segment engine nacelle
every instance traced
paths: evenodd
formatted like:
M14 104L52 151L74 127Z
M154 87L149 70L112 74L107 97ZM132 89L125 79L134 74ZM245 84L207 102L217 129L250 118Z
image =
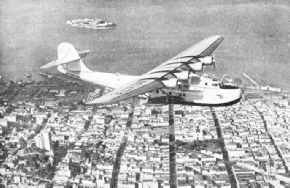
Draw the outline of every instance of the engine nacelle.
M177 81L179 81L175 78L170 78L172 79L165 80L161 82L168 88L175 88L177 85Z
M201 62L196 62L192 64L187 65L191 67L190 68L194 70L196 72L203 71L203 63Z
M205 64L205 65L209 65L213 64L215 60L214 59L212 56L204 56L206 57L198 58L200 61L201 62Z
M181 71L183 72L175 73L175 77L176 76L178 80L187 80L189 77L189 72L187 71Z

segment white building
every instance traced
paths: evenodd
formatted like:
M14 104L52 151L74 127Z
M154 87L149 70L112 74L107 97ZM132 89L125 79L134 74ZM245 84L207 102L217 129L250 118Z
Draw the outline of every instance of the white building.
M41 133L37 135L36 135L34 139L35 139L36 146L42 149L49 150L53 149L52 148L51 133L49 131L45 131Z
M6 120L9 122L16 122L16 115L5 115L4 118Z
M4 127L7 127L8 125L8 121L5 119L0 119L0 125Z

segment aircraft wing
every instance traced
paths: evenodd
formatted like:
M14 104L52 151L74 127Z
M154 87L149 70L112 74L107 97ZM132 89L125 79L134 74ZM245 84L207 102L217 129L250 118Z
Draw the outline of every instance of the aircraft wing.
M198 61L197 58L208 56L212 54L212 53L223 40L225 36L220 36L216 35L205 39L186 50L178 55L163 63L154 69L141 76L129 83L122 86L111 92L106 94L99 98L95 99L91 101L87 101L87 104L103 104L116 103L123 100L139 95L159 89L166 87L161 81L166 80L166 76L173 73L180 72L179 69L185 65L192 64Z

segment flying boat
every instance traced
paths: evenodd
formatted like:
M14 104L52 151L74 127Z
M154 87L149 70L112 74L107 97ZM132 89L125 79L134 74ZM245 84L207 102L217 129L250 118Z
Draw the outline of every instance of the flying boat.
M192 105L201 106L222 106L231 105L239 102L242 96L242 89L237 85L225 85L222 81L210 76L200 73L204 71L204 67L209 66L215 66L215 60L212 55L213 51L217 48L224 39L224 36L216 35L207 38L195 44L191 47L183 52L159 65L155 68L140 76L135 76L116 73L95 72L85 66L83 59L90 51L87 50L83 51L77 49L72 45L68 43L63 43L58 46L58 55L57 60L51 62L41 67L43 69L57 67L58 71L67 75L79 78L85 81L112 89L112 91L107 93L100 97L88 97L86 104L110 104L119 102L136 96L145 95L148 97L148 104L166 104L170 101L174 104Z

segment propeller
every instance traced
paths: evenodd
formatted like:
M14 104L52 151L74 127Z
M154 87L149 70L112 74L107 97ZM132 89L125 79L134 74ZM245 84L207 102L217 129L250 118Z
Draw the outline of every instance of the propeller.
M240 87L241 89L242 95L244 95L246 90L246 88L244 87Z
M221 79L212 73L208 71L206 71L206 74L212 78L217 80L221 80Z
M239 78L234 78L233 81L233 83L239 86L242 84L242 80Z
M215 73L216 69L216 65L215 62L216 64L215 54L213 54L212 59L213 70Z

